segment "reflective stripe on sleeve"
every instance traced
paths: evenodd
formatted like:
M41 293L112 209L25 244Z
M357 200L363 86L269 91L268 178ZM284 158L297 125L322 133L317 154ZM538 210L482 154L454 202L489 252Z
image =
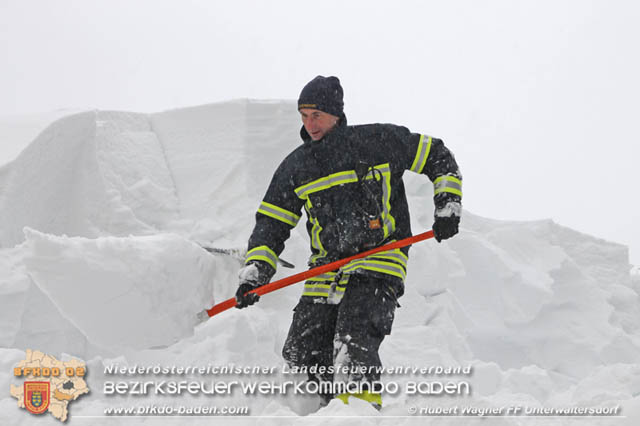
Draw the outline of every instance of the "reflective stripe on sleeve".
M258 246L248 251L246 259L245 264L252 260L257 260L264 261L268 263L275 269L277 269L277 265L278 257L273 250L272 250L267 246Z
M259 207L258 212L265 215L275 219L283 222L295 228L300 218L300 216L286 210L277 206L263 201Z
M426 135L421 135L416 154L410 170L416 173L422 173L423 170L430 152L432 141L432 137L427 135L427 139L426 144L424 139Z
M454 176L440 176L434 180L434 195L436 195L443 192L447 192L462 196L462 181Z

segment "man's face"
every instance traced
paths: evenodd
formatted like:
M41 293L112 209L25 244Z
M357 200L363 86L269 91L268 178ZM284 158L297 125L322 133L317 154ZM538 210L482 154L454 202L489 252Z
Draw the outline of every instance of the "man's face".
M322 139L337 123L340 118L316 109L302 108L300 112L303 124L306 130L313 140L316 141Z

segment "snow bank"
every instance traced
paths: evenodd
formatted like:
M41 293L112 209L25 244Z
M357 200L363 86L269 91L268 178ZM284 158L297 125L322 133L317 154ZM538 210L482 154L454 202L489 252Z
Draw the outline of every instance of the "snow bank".
M148 235L161 231L177 232L204 241L228 239L228 245L244 244L248 236L247 223L251 222L257 205L283 152L293 149L299 142L299 122L293 102L283 101L254 102L243 100L151 114L99 111L84 112L58 120L46 129L11 163L0 169L0 220L4 224L0 231L0 247L11 247L25 240L21 229L26 226L51 234L90 237L107 236Z
M62 314L84 334L89 342L113 353L126 348L138 349L169 345L190 334L197 323L196 314L213 304L213 279L224 280L228 275L225 265L196 245L177 236L160 234L155 236L122 238L106 237L95 239L60 237L45 234L26 228L25 233L27 239L26 270L40 289L48 296Z
M0 197L0 247L11 247L25 240L21 228L28 226L46 233L93 237L107 235L150 234L156 231L158 226L177 216L177 200L161 146L150 128L147 116L142 114L91 111L66 117L52 124L7 167L3 174Z
M633 362L640 358L640 348L636 327L639 316L637 293L631 289L629 276L619 273L625 269L626 252L622 247L572 232L549 221L525 224L516 223L496 225L488 232L474 231L474 219L467 214L467 231L447 244L452 250L452 257L459 261L456 276L451 276L448 288L464 308L470 324L463 328L476 358L498 362L504 368L521 367L532 364L575 377L586 374L598 365L611 362ZM608 252L610 257L597 256L598 252ZM593 259L599 259L597 268L593 263ZM556 237L564 232L563 238Z

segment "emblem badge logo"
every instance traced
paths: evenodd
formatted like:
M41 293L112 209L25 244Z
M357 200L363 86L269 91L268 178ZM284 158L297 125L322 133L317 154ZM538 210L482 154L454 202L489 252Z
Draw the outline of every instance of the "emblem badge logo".
M42 382L24 381L24 403L27 410L32 413L39 414L46 412L50 402L50 382Z

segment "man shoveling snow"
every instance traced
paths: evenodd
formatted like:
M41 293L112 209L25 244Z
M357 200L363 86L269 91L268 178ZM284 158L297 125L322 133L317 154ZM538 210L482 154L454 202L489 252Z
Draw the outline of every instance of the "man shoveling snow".
M236 295L237 308L244 308L258 301L259 295L248 292L268 283L275 272L279 255L304 209L307 217L306 225L311 245L310 267L316 267L411 236L409 213L402 177L405 170L425 175L434 183L435 219L432 230L438 242L458 233L461 210L461 175L454 157L441 140L412 132L403 127L387 124L348 126L343 109L343 91L338 78L317 76L303 88L297 104L303 123L300 133L303 143L284 159L276 171L256 215L256 225L249 240L246 261L239 274L239 285ZM398 298L403 296L409 246L377 253L351 262L336 270L308 279L304 285L304 291L294 313L292 322L282 353L288 364L298 367L312 367L325 373L309 374L309 380L360 384L361 393L328 393L321 395L326 402L335 396L346 402L351 395L381 407L380 390L372 386L381 378L375 367L381 366L378 349L385 336L390 334Z

